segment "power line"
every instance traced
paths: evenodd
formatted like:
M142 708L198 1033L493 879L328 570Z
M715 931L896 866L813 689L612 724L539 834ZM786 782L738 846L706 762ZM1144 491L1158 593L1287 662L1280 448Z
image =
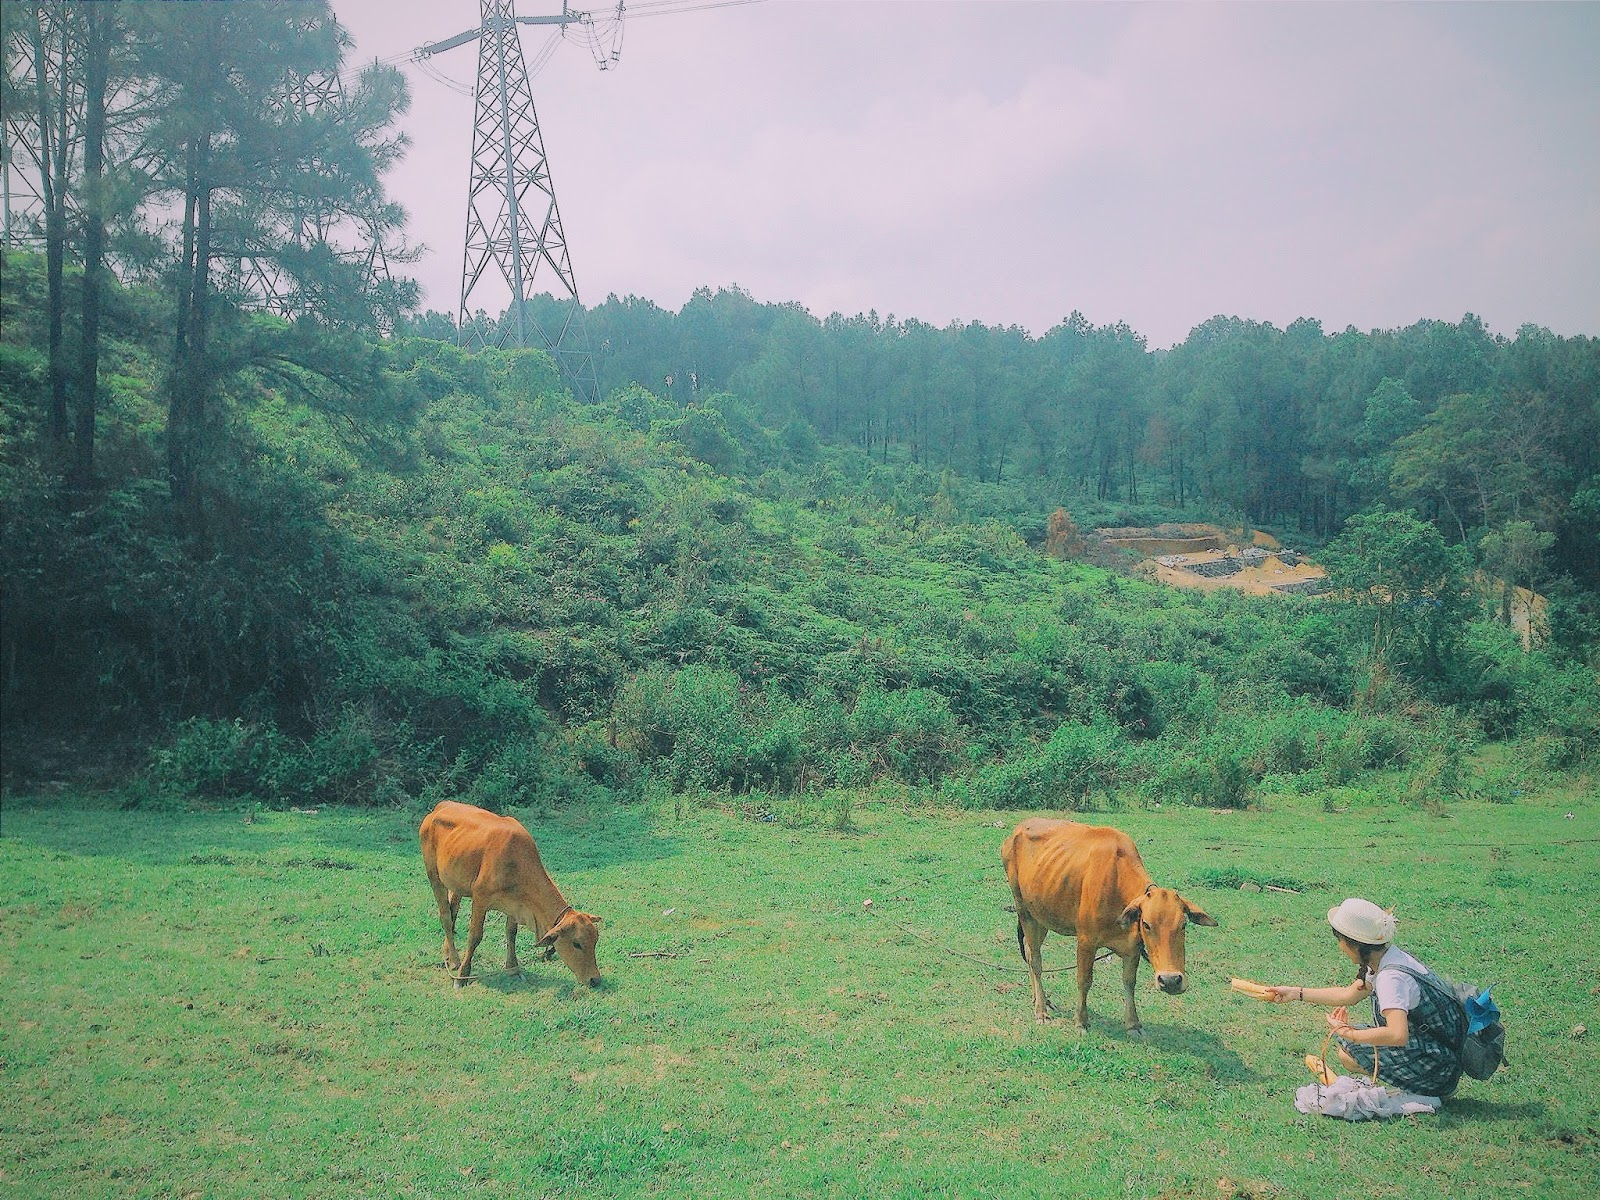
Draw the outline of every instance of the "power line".
M743 6L765 2L765 0L710 0L710 2L681 4L676 0L660 0L663 5L672 4L672 7L662 7L654 11L635 11L642 8L654 8L649 4L629 5L629 15L636 19L640 19L730 7Z
M469 86L448 76L425 59L413 59L413 63L422 73L456 93L464 97L471 98L474 90Z

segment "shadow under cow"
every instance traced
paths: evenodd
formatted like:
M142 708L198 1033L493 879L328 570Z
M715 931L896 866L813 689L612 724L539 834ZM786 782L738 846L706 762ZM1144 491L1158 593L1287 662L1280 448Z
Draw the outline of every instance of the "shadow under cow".
M1142 1045L1158 1051L1179 1052L1189 1055L1205 1064L1209 1076L1221 1082L1235 1083L1260 1080L1262 1076L1215 1034L1192 1026L1146 1022L1143 1027L1143 1037L1131 1034L1119 1026L1101 1029L1105 1034L1116 1040Z

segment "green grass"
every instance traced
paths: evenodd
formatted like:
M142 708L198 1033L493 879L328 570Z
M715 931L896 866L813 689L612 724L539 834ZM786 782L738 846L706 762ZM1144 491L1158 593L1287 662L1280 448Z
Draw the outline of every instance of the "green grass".
M1141 977L1142 1042L1122 1032L1113 963L1102 967L1091 996L1095 1028L1034 1024L997 851L1016 814L928 813L862 798L847 834L690 807L594 809L529 824L568 899L605 917L602 989L577 991L565 969L530 957L522 980L496 974L457 992L438 963L441 936L415 843L416 812L142 814L59 800L6 803L0 853L0 1194L19 1197L669 1196L1590 1197L1600 1180L1593 1044L1570 1036L1579 1022L1597 1026L1594 964L1600 960L1600 804L1586 784L1508 804L1459 804L1443 817L1393 807L1326 813L1315 798L1277 798L1266 812L1125 811L1107 819L1134 834L1157 881L1183 887L1223 923L1190 936L1191 992L1166 998ZM1441 1116L1363 1126L1299 1115L1291 1102L1324 1029L1316 1009L1261 1006L1227 990L1229 975L1317 985L1349 976L1325 929L1325 909L1350 893L1398 906L1402 942L1443 972L1494 984L1509 1023L1512 1067L1488 1083L1469 1081ZM492 917L479 970L501 966L504 924ZM1048 977L1058 1004L1070 1010L1071 974ZM1066 940L1048 940L1047 968L1071 961ZM1240 891L1245 879L1303 891Z

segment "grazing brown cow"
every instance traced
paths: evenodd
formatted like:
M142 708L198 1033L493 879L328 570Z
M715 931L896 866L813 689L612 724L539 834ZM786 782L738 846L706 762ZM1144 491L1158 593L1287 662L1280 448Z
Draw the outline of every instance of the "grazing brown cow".
M558 955L578 980L593 986L600 980L595 954L600 918L573 909L546 873L531 835L517 820L462 803L447 801L439 803L420 825L420 841L425 868L437 902L445 937L444 954L447 965L457 972L457 988L470 981L472 957L481 940L486 913L493 908L507 917L507 972L520 972L514 944L519 925L529 925L538 933L538 946ZM453 938L461 897L472 899L469 938L465 957L458 960Z
M1137 1034L1141 1028L1134 997L1140 954L1150 959L1158 988L1172 995L1185 990L1185 923L1214 926L1218 923L1173 890L1154 886L1131 838L1115 829L1036 817L1022 822L1002 845L1002 858L1015 900L1019 948L1030 972L1037 1020L1047 1021L1049 1005L1042 982L1042 943L1048 931L1076 934L1078 998L1076 1025L1088 1029L1087 997L1097 948L1107 947L1121 957L1127 1028Z

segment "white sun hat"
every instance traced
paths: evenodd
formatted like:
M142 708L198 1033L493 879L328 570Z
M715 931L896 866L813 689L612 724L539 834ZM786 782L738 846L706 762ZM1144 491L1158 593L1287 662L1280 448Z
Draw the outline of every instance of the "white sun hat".
M1328 921L1334 929L1355 941L1370 945L1388 944L1394 937L1396 922L1393 914L1364 899L1349 898L1328 911Z

